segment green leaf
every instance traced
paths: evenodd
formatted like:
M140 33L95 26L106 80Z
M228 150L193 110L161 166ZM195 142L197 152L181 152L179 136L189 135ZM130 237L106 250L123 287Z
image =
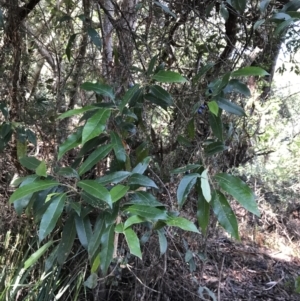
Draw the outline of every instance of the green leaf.
M174 104L173 101L172 97L166 90L161 87L157 85L152 85L148 88L150 88L150 92L159 99L163 100L166 105L168 106L172 106Z
M53 241L51 240L41 247L35 252L25 261L24 266L24 270L25 270L34 265L45 253L53 243Z
M223 141L223 125L222 123L221 116L215 115L211 113L209 113L209 123L212 129L213 133L218 139L218 140Z
M195 224L188 220L182 217L176 217L172 216L171 218L170 216L166 222L168 226L174 226L182 229L186 231L192 231L190 232L200 233L195 225Z
M163 9L162 10L166 13L170 15L175 19L177 19L177 18L176 14L171 11L170 10L167 6L164 5L157 1L152 2Z
M27 185L25 185L17 189L11 196L9 200L9 203L12 203L17 200L22 198L27 195L39 191L54 187L59 185L59 183L55 181L47 180L38 180L40 181L36 181Z
M71 53L71 49L75 40L75 39L77 35L78 34L72 34L69 39L67 44L66 51L65 50L68 59L70 63Z
M288 28L291 24L295 22L294 19L291 18L291 19L286 20L279 24L275 30L274 34L280 36L278 35L282 34L282 32Z
M78 216L76 213L75 218L75 222L77 234L80 242L83 247L87 250L88 250L88 244L92 236L92 229L89 217L87 216L84 217Z
M236 79L231 79L226 87L225 86L224 92L227 93L226 90L229 90L229 92L234 91L238 92L248 97L252 96L251 95L251 93L247 85L240 81Z
M231 73L231 76L237 77L242 76L266 76L270 74L263 69L259 67L253 66L248 66L240 69Z
M145 141L143 142L137 147L136 152L136 162L142 162L145 158L149 156L149 148L146 142Z
M148 166L151 159L151 157L147 157L145 158L132 169L132 173L143 174L146 170Z
M197 74L193 79L193 84L194 84L200 80L214 65L213 63L208 63L208 64L200 68L200 69Z
M253 29L256 30L263 24L265 23L265 19L261 19L261 20L256 21L254 25L253 24Z
M35 171L37 175L43 177L47 177L47 167L45 161L42 161L38 167L37 167Z
M246 116L246 115L243 109L239 106L234 103L229 101L229 100L220 97L218 98L217 99L217 103L219 107L229 113L231 113L240 116Z
M137 84L134 85L134 86L127 90L127 91L123 97L121 102L119 106L120 113L121 112L122 112L126 106L131 100L135 94L139 89L140 86Z
M193 145L189 140L181 135L178 135L177 138L177 140L179 143L180 144L183 146L188 147L192 147Z
M39 232L39 239L40 243L48 234L50 234L56 225L57 222L62 213L65 203L66 198L66 194L59 194L54 197L50 200L50 204L43 215L40 223Z
M134 205L127 207L124 212L128 212L134 215L138 215L139 216L144 217L150 220L156 220L160 219L164 220L167 218L167 214L165 210L163 210L153 207L151 207L147 205Z
M79 127L76 132L68 136L68 137L64 143L59 146L58 159L59 161L65 153L70 150L76 147L81 144L82 132L82 127Z
M162 255L166 253L168 245L166 237L163 229L159 229L158 231L157 229L157 232L159 239L160 255Z
M188 81L182 76L179 73L171 71L165 71L161 70L151 78L159 82L166 83L184 83Z
M236 217L224 195L219 191L213 191L211 205L214 212L218 220L218 221L221 225L230 235L239 240L238 227Z
M107 121L110 116L111 111L109 109L105 109L101 108L90 118L87 121L83 129L82 134L82 144L83 144L95 137L96 137L101 134L104 130L106 126Z
M103 159L108 155L112 148L112 144L109 144L101 146L91 153L88 158L83 162L78 171L79 175L81 175L92 169L92 167L96 165L99 161Z
M136 256L141 259L142 259L142 256L140 247L140 243L138 238L136 234L131 228L128 228L124 230L124 232L125 238L129 248L131 254Z
M146 74L148 76L149 76L153 73L154 67L156 63L158 56L159 55L156 55L152 57L148 66L148 68Z
M202 166L198 164L190 164L188 165L187 165L183 167L178 168L171 171L169 172L172 174L176 174L185 173L186 171L190 171L196 169L197 169Z
M130 176L133 173L126 171L117 171L119 172L114 172L104 176L100 178L97 178L96 181L97 183L101 183L102 185L106 185L111 183L116 184L120 183L121 182Z
M194 118L193 118L190 120L189 121L187 125L187 131L189 139L194 139L195 137L195 129Z
M205 154L207 157L212 156L216 154L225 150L227 150L227 147L221 142L217 141L217 142L210 143L209 145L205 146L204 150Z
M108 97L113 100L115 99L115 96L112 89L109 85L98 83L97 83L86 82L81 85L81 89L88 91L93 91L98 94L103 96Z
M110 132L111 142L113 146L114 152L116 157L119 162L125 162L126 160L126 152L121 139L118 134L112 131Z
M153 207L164 207L164 205L157 200L153 195L147 192L143 191L136 191L132 196L133 199L126 204L134 204L145 205Z
M35 171L37 167L41 164L42 161L39 160L34 157L23 157L19 159L19 161L21 164L21 165L30 170L31 170Z
M0 28L5 29L5 26L3 14L2 10L0 8Z
M86 192L99 199L104 201L105 202L112 208L112 201L111 196L108 190L102 185L98 183L94 180L82 180L77 183L77 186L81 188Z
M209 226L210 212L210 206L208 202L205 199L203 195L201 185L201 180L200 182L198 178L196 185L196 188L198 196L197 207L197 217L198 223L201 229L203 234L205 234L207 230L208 224Z
M74 222L74 215L71 215L67 220L62 233L62 237L59 245L57 259L59 264L61 265L65 262L71 251L76 235L76 228Z
M150 102L161 107L162 108L167 111L168 104L164 101L163 100L158 98L152 94L150 93L148 93L144 95L144 98L145 100Z
M211 191L208 177L207 173L208 171L207 169L203 171L201 175L201 183L202 193L206 201L209 202L211 201Z
M155 184L153 180L152 180L146 176L137 173L133 173L128 180L128 185L138 185L144 187L152 187L158 189L157 185Z
M90 289L91 289L91 290L96 288L98 284L98 277L97 273L93 272L95 273L91 273L90 275L84 283L84 286Z
M231 195L246 209L250 212L258 216L259 218L260 214L257 204L255 200L255 196L253 192L245 182L243 182L240 178L230 175L226 173L220 173L215 176L216 180L222 189L227 192Z
M66 178L74 178L79 179L79 176L76 170L70 167L62 167L58 169L56 173L57 175L62 176Z
M88 111L90 111L94 110L99 109L99 107L93 106L85 106L85 107L77 109L70 110L66 112L61 114L57 119L63 119L69 117L78 115L84 113Z
M216 116L218 116L219 110L218 103L217 105L216 101L211 101L208 103L209 111L215 115Z
M117 185L116 184L110 191L112 202L113 203L119 200L125 196L130 187L129 186Z
M96 30L92 28L88 28L87 31L88 35L90 36L91 40L96 47L100 50L101 50L102 46L102 41L99 35Z
M88 240L88 250L89 258L92 259L95 255L101 243L101 239L103 232L105 228L105 224L104 219L98 217L98 218L95 224L93 234L90 240L89 242Z
M227 21L229 17L229 13L225 5L224 6L224 2L222 2L220 8L220 13L224 20Z
M266 10L271 0L262 0L259 7L261 13L265 13Z
M100 264L103 275L105 276L107 273L108 268L111 262L113 257L114 245L114 229L115 225L113 224L112 224L105 229L101 237L101 245L100 260Z
M123 229L123 230L129 227L134 224L137 224L142 223L146 221L145 219L139 216L135 215L134 215L130 217L129 217L124 224Z
M199 177L199 174L187 174L189 175L185 175L180 182L180 183L177 190L177 200L180 208L182 207L187 197L191 190L194 186L198 177Z

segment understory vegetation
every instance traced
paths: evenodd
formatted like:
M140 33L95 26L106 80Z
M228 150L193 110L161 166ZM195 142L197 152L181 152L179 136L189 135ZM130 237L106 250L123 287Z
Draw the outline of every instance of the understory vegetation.
M299 91L288 84L285 90L282 83L285 76L299 83L299 38L300 0L228 0L180 1L48 0L0 1L0 95L0 265L0 301L21 300L163 300L299 300L300 286L300 183L299 150L300 146ZM281 56L288 57L288 63L279 63Z

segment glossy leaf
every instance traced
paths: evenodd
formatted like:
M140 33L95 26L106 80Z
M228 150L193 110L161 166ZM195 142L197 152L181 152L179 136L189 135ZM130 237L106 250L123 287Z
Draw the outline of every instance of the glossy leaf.
M183 167L177 168L169 172L172 174L177 174L184 173L188 171L191 171L195 169L197 169L202 165L196 164L191 164L187 165Z
M142 259L142 256L140 247L140 243L138 238L136 234L131 228L128 228L124 230L124 232L125 238L129 248L131 254L136 256Z
M152 220L156 220L161 219L163 220L167 218L167 214L165 210L157 209L159 208L152 207L145 205L133 205L126 208L125 211L131 213L132 215L136 215L147 218L147 219Z
M140 86L137 84L135 84L135 85L126 91L125 95L124 95L120 104L119 107L120 112L122 112L127 104L130 103L130 102L134 95L139 89Z
M66 52L67 57L70 63L71 55L71 49L75 40L75 39L77 35L78 34L72 34L69 39L67 45L65 52Z
M88 240L88 251L89 257L90 259L94 258L95 255L101 243L101 239L105 226L104 219L100 218L98 218L95 224L93 233L91 238L89 242Z
M23 157L19 159L19 161L21 164L21 165L30 170L31 170L35 171L37 167L41 164L42 161L39 160L34 157Z
M205 146L204 150L205 154L207 157L212 156L216 154L225 150L227 150L227 147L221 142L217 141L217 142L210 143L209 145Z
M68 136L65 142L64 142L59 146L58 159L59 161L65 153L70 150L75 148L81 144L82 132L82 127L79 127L76 132Z
M205 199L203 195L201 185L201 180L200 182L198 178L196 185L196 188L198 196L197 207L197 217L198 223L201 229L203 234L205 234L207 230L208 224L209 226L210 212L210 206L208 202Z
M211 205L214 212L218 220L218 221L225 230L232 236L237 239L239 239L238 228L236 217L224 195L219 191L213 191Z
M160 255L162 255L166 253L168 245L166 237L163 229L159 229L158 231L157 229L157 232L159 239Z
M132 169L132 173L143 174L146 170L148 166L151 159L151 157L147 157L145 158Z
M266 20L265 19L261 19L261 20L256 21L254 25L253 24L253 29L256 30L263 24L264 24Z
M146 176L136 173L134 174L132 174L128 180L128 185L138 185L144 187L152 187L158 189L157 185L155 184L153 180L152 180Z
M265 13L266 10L271 0L262 0L260 3L259 10L260 8L261 13Z
M70 167L62 167L58 169L56 173L57 175L62 176L66 178L75 178L79 179L79 176L76 170Z
M230 101L224 98L218 98L217 101L218 106L222 109L229 113L231 113L240 116L246 116L245 112L244 111L241 107Z
M59 245L57 259L59 264L61 265L65 262L69 255L73 246L76 235L76 228L74 222L74 215L71 215L67 220L62 233L62 237Z
M100 108L96 107L97 106L85 106L85 107L77 109L69 110L66 112L61 114L57 119L63 119L69 117L75 116L86 112L88 111L92 111Z
M192 231L190 232L200 233L195 225L195 224L188 220L182 217L176 217L172 216L171 218L170 216L166 222L166 224L169 226L173 226L177 227L186 231Z
M152 194L145 191L135 191L135 192L132 196L132 200L127 203L128 204L134 204L145 205L153 207L164 207L164 205L157 200Z
M278 35L283 34L281 33L289 27L289 26L295 22L294 19L291 18L279 24L275 30L274 34L280 36Z
M100 265L103 275L106 275L107 273L108 268L111 262L113 257L114 245L114 230L115 224L108 226L104 231L101 237L101 244L100 261Z
M9 203L12 203L18 199L19 199L29 194L39 191L54 187L59 185L59 183L55 181L47 180L41 181L43 180L40 180L23 186L17 189L11 196L9 200Z
M152 57L148 66L147 70L146 75L149 76L153 73L154 67L156 63L158 56L159 55L156 55Z
M247 0L232 0L230 1L232 6L240 13L243 14L246 8Z
M177 18L176 14L171 11L170 10L168 7L157 1L152 2L163 9L162 10L165 12L165 13L171 15L174 19L178 19Z
M115 96L112 89L109 85L98 83L97 83L86 82L81 85L81 89L88 91L93 91L98 94L103 96L108 97L113 100L114 100Z
M145 222L145 219L139 216L135 215L134 215L130 217L129 217L124 224L123 229L123 230L129 227L134 224L137 224Z
M53 243L53 241L51 240L46 243L46 244L41 247L35 252L25 261L24 266L24 270L25 270L34 265L45 253Z
M45 161L42 161L36 169L35 171L37 175L43 177L47 177L47 167Z
M97 273L93 272L92 272L84 283L84 286L92 290L96 288L98 284L98 277Z
M235 77L244 76L266 76L270 74L263 69L259 67L253 66L246 66L248 67L244 67L231 73L231 76Z
M113 203L119 200L125 196L130 187L129 186L117 185L116 184L110 191L112 202Z
M199 81L214 65L213 63L208 63L208 64L200 68L200 69L197 74L193 79L193 83L195 83Z
M222 2L220 8L220 13L224 20L227 21L229 17L229 13L225 5L224 6L224 2Z
M123 144L121 139L118 134L112 131L111 133L110 131L111 143L112 143L115 155L118 161L123 162L127 161L126 160L126 151Z
M51 232L55 227L57 222L63 211L64 205L65 205L66 195L64 194L59 194L54 197L50 200L50 204L43 215L40 223L39 232L39 241L41 242L45 237L51 233Z
M253 192L246 183L241 180L240 178L230 175L226 173L220 173L215 176L216 180L222 189L227 192L231 195L246 209L250 212L258 216L260 216L260 212L259 212L257 204L255 200L255 196Z
M148 93L144 95L144 98L145 100L150 102L154 104L159 106L165 110L167 110L168 104L163 100L150 93Z
M202 193L206 201L209 202L211 201L211 191L209 182L208 175L207 176L208 170L206 169L202 172L201 177L201 185Z
M177 190L177 200L180 208L182 207L188 195L194 186L198 177L199 177L199 174L187 174L189 175L185 175L180 182L180 183Z
M173 99L171 95L164 89L161 87L157 85L151 85L149 88L151 93L159 99L163 100L168 106L174 105L173 104Z
M88 244L92 236L92 229L90 220L88 216L83 217L79 216L76 213L75 218L75 223L77 234L77 235L82 246L87 250L88 248Z
M166 83L184 83L188 81L182 76L179 73L171 71L165 71L161 70L151 78L159 82Z
M188 139L181 135L178 135L177 138L177 140L179 143L180 144L183 146L188 147L192 147L193 145Z
M248 97L252 96L251 95L251 93L247 85L240 81L236 79L231 79L228 84L225 88L224 91L226 94L226 90L230 90L227 92L229 92L233 91L238 92Z
M111 183L116 184L117 184L123 181L131 175L133 173L126 171L117 171L119 172L114 172L99 178L98 177L95 181L98 183L101 183L102 185L106 185Z
M93 28L88 28L87 31L88 35L90 36L91 40L96 47L97 47L100 51L102 47L102 41L97 31Z
M79 175L81 175L88 171L90 171L97 163L103 159L108 155L112 148L112 144L109 144L101 146L91 153L88 158L83 162L78 171Z
M187 125L187 131L189 139L194 139L195 137L195 129L194 118L193 118L190 120L189 121Z
M82 180L77 183L77 186L81 188L86 192L99 199L105 201L112 209L112 203L111 196L108 190L102 185L98 183L94 180Z
M216 116L218 116L219 110L218 103L217 105L216 101L210 101L208 104L209 111Z
M101 108L90 118L89 118L84 127L82 133L82 144L83 144L95 137L96 137L102 133L106 127L106 123L108 119L110 116L111 111L109 109L105 109Z
M218 140L223 141L223 125L222 123L221 116L216 115L212 113L209 113L209 123L212 129L213 133L218 139Z

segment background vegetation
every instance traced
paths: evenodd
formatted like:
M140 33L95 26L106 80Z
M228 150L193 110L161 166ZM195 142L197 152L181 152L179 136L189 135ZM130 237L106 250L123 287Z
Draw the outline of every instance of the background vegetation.
M300 1L275 0L179 1L48 0L0 1L0 77L0 151L1 249L0 300L247 300L259 297L265 301L278 296L292 300L299 298L299 206L299 161L300 134L298 90L284 92L279 83L274 84L274 74L298 78L299 72L297 57L299 46L298 26ZM289 64L278 64L278 57L284 55L289 58ZM280 253L282 257L266 252L265 246ZM231 238L245 243L240 245Z

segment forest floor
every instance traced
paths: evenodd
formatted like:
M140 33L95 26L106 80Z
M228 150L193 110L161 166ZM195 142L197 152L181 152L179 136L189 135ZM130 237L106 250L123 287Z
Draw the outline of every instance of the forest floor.
M300 301L300 294L296 292L300 285L300 259L300 204L297 205L298 195L291 197L288 203L284 204L264 187L259 188L255 185L254 189L258 198L259 207L262 214L260 218L256 218L234 203L232 205L239 222L241 241L234 241L220 228L216 224L212 217L209 234L205 237L196 234L171 228L166 231L169 245L167 253L161 257L157 236L151 236L149 241L143 245L143 262L132 256L127 255L126 264L118 264L112 268L113 272L105 279L104 291L98 300L138 300L142 301L155 300L168 301L191 300L234 301L259 300ZM2 246L7 230L22 232L22 224L26 223L26 218L17 216L8 202L10 191L5 161L0 159L0 258L4 255ZM195 201L192 196L183 209L183 215L195 222ZM120 249L126 249L120 239ZM162 193L161 199L162 203L165 197ZM136 228L138 232L142 233L142 229ZM171 192L175 193L175 185ZM73 270L70 266L69 272Z

